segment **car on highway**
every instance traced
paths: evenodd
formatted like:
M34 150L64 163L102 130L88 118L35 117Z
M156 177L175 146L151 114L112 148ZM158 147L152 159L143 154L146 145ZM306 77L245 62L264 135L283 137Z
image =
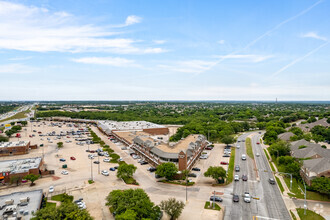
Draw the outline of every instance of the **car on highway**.
M235 171L238 172L240 171L240 166L239 165L235 165Z
M240 146L238 145L235 147L238 149L240 149Z
M242 154L241 158L242 160L246 160L246 155L244 154Z
M69 158L72 160L76 160L76 158L72 156Z
M239 196L236 194L234 194L233 197L233 202L239 202Z
M210 199L210 201L221 202L223 201L222 198L221 198L218 196L211 196Z
M64 170L60 172L62 173L60 174L64 175L68 175L70 173L68 171Z
M109 176L109 172L107 170L103 170L102 169L101 174L105 176Z
M64 162L67 160L63 158L60 158L59 161Z
M256 156L259 157L261 155L258 153L256 153Z
M220 164L223 165L228 165L229 163L225 161L221 161Z
M49 193L53 193L54 191L54 186L50 186L49 189Z
M99 161L95 161L92 163L96 164L100 164L100 162Z
M261 143L259 142L255 143L259 145Z
M249 180L248 179L248 176L243 174L242 176L242 180L245 181Z
M269 180L268 180L270 184L275 185L275 180L273 178L269 178Z
M239 181L239 175L235 175L234 177L234 181Z
M195 167L191 169L194 171L200 171L200 168Z
M105 158L104 157L103 162L110 162L110 159L109 158Z
M244 195L244 200L243 198L244 202L249 203L251 202L251 197L249 193L250 192L245 192Z

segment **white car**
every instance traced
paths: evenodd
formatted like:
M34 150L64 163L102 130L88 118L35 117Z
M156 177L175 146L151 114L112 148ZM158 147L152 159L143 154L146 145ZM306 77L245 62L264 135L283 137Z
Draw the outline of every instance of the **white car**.
M54 191L54 186L50 186L49 189L49 193L53 193Z
M239 181L239 175L235 175L234 177L234 181Z
M204 154L200 156L200 159L207 159L208 157L208 155Z
M245 192L244 195L244 202L249 203L251 202L251 197L249 193L247 192Z
M106 170L102 170L101 174L105 176L109 176L109 172Z
M64 175L68 175L70 173L68 171L64 170L60 172L62 173L60 174Z
M240 146L238 145L235 147L238 149L240 149Z
M256 153L256 156L259 157L261 155L258 153Z
M141 158L137 155L132 155L133 159L138 159Z
M246 160L246 155L244 154L242 154L241 158L242 160Z
M79 202L77 203L76 203L79 208L82 209L86 209L86 207L85 202Z
M110 162L110 159L109 158L105 158L104 157L103 162Z

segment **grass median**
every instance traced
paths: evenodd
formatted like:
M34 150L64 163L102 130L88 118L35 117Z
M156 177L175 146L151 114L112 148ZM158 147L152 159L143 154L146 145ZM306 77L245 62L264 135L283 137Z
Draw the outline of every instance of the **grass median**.
M275 176L277 183L282 193L284 192L284 188L279 178Z
M233 180L233 176L235 161L235 152L236 148L234 146L231 151L231 154L229 163L228 167L227 174L226 184L228 184L232 182Z
M252 148L252 143L250 138L246 138L246 143L245 141L246 145L246 150L247 154L250 158L254 159L254 156Z

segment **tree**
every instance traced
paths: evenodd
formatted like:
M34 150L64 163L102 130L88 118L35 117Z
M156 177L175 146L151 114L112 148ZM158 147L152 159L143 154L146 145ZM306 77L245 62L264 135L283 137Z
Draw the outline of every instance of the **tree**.
M290 144L282 140L281 140L272 144L268 149L271 155L278 156L285 156L290 154Z
M40 175L30 174L29 174L25 176L24 179L32 181L31 182L31 186L33 186L35 181L38 179L39 179Z
M221 137L221 141L227 145L227 147L230 143L231 144L235 142L235 140L232 136L228 135L225 135L222 139Z
M184 208L185 204L181 201L179 201L174 198L168 198L170 199L161 201L160 206L160 207L165 213L169 215L171 220L174 220L178 218L181 214Z
M27 124L27 121L20 121L20 124L24 126L28 125Z
M210 166L206 172L204 174L205 177L211 177L219 183L220 183L220 179L219 179L220 177L223 181L226 177L226 170L223 168L219 166L218 167L216 166Z
M70 202L63 202L59 207L49 206L39 210L35 213L33 218L30 219L33 220L46 220L44 219L59 220L63 219L70 220L91 220L93 219L90 215L86 210L79 209L77 205Z
M11 176L10 179L10 184L16 183L17 187L19 184L19 180L20 182L21 178L20 176Z
M148 218L151 219L156 219L160 217L161 213L159 206L155 206L153 202L151 202L149 196L145 193L143 189L129 189L127 190L114 190L110 192L106 199L107 201L106 205L111 206L111 210L117 214L115 215L120 215L128 210L133 210L136 214L136 219ZM133 213L129 211L129 212L125 214L128 214L132 215Z
M137 168L137 166L136 168L133 164L129 164L123 163L118 167L117 173L117 177L123 179L132 177L135 172Z
M62 148L63 146L63 142L58 142L57 145L58 148Z
M16 122L12 122L9 124L14 125L15 125Z
M321 193L325 194L330 195L330 178L324 177L319 177L312 180L311 188L312 186L313 190L315 190Z
M116 220L135 220L136 218L137 213L133 210L126 210L125 212L120 214L121 215L116 215Z
M7 130L6 132L5 130L5 133L9 139L13 133L11 130Z
M330 117L327 118L327 123L329 123L330 125Z
M177 175L178 169L174 163L168 162L167 163L163 163L158 166L157 167L156 174L160 176L162 176L171 181L176 173Z

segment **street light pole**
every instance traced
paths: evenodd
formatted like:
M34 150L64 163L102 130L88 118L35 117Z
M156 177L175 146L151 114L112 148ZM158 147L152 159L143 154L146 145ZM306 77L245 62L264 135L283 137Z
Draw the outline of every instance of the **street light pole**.
M304 202L304 215L306 215L307 204L306 199L306 186L304 182L303 180L303 182L305 190L304 197L305 201Z
M93 175L92 162L92 158L90 158L91 162L91 179L93 182Z

